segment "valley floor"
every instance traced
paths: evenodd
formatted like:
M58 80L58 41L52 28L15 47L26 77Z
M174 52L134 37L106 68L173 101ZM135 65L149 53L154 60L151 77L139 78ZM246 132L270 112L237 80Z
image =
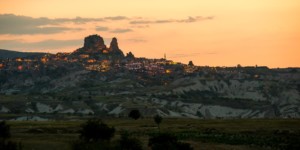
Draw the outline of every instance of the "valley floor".
M295 149L299 148L300 134L300 119L245 119L225 120L217 119L211 120L164 118L160 126L160 132L168 132L177 136L180 140L191 144L195 150L208 149L220 149L224 150L231 149L243 150L266 149ZM21 143L23 150L67 150L71 149L72 142L78 140L80 125L86 121L84 119L79 121L7 121L11 129L11 140ZM110 126L114 126L116 129L116 133L112 141L119 139L120 133L125 130L132 136L139 138L143 143L145 149L151 149L147 146L149 137L154 134L159 132L157 127L152 118L143 118L138 120L114 118L107 118L102 120Z

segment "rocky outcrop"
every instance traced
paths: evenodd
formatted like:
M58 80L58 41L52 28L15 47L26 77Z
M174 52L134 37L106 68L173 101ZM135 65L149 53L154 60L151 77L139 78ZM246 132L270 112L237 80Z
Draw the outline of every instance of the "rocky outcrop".
M3 106L2 106L0 110L0 113L7 113L11 111L7 108Z
M114 37L111 42L110 45L109 50L110 52L113 56L124 57L124 55L122 51L123 50L120 50L118 45L117 38Z
M104 41L102 37L96 34L95 35L91 35L87 37L85 37L84 42L84 47L82 48L89 49L101 50L106 48L106 44L105 46Z
M117 38L113 37L109 48L107 48L102 37L96 34L94 35L92 35L85 37L84 42L84 44L82 48L80 48L73 52L73 55L88 54L90 58L96 55L93 54L99 55L97 56L101 58L105 59L109 58L107 56L110 58L124 58L124 55L121 49L119 49Z
M110 45L110 50L113 51L118 51L119 49L117 39L114 37L111 42Z
M134 59L135 57L132 52L130 52L126 54L126 58L129 59Z
M94 54L96 53L101 54L103 50L106 50L107 48L102 37L96 34L94 35L92 35L85 37L84 42L84 44L82 48L80 48L73 52L73 54Z

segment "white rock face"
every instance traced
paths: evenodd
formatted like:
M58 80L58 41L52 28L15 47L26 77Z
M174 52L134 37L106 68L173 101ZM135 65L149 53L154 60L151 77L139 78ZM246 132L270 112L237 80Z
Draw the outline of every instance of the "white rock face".
M168 109L169 113L168 115L171 117L182 117L182 113L181 115L180 113L169 110Z
M62 111L63 110L63 106L60 104L59 103L53 111Z
M212 105L205 105L207 106L202 106L199 110L200 113L201 111L201 114L206 114L208 111L210 115L215 118L217 117L232 118L240 116L240 115L245 113L249 111L249 110L245 109L247 110L241 109L235 109L228 107Z
M169 116L169 115L158 109L156 111L158 115L163 116L164 117Z
M126 109L123 109L121 103L120 105L112 110L113 111L108 112L108 114L113 115L118 115Z
M59 113L64 114L74 114L75 112L75 110L70 108L71 109L67 109L65 110L59 111Z
M35 111L33 109L29 108L28 107L25 111L25 112L30 113L34 113Z
M229 78L232 80L226 80L208 79L197 77L188 77L179 79L163 87L157 87L160 89L150 90L145 94L136 94L139 96L131 96L130 93L134 93L133 89L137 87L132 80L120 78L110 82L105 82L105 78L102 83L106 83L109 88L117 87L121 84L125 84L130 83L130 85L123 90L95 91L94 95L100 94L125 96L121 101L117 100L107 101L98 101L91 105L84 100L80 101L72 98L72 103L58 100L53 97L53 104L41 101L36 104L36 109L32 109L32 103L28 102L25 106L21 108L21 112L32 113L51 113L55 112L63 114L82 114L86 115L101 111L101 115L107 114L109 115L122 116L133 108L138 108L142 114L150 116L157 114L166 117L212 118L255 118L276 117L289 118L287 117L300 118L300 93L297 88L298 82L294 84L284 84L285 81L276 82L268 78L259 80L240 80L243 78ZM56 89L63 89L65 86L68 87L76 86L76 82L86 78L87 71L77 71L73 74L66 75L62 78L58 78L50 81ZM8 113L15 109L14 107L10 108L6 103L5 106L0 106L0 113ZM13 93L15 88L17 90L19 89L14 87L11 89L1 89L1 93L9 92ZM83 98L90 93L86 91L82 91ZM34 80L43 80L47 81L50 79L44 78ZM32 81L27 80L26 84L30 85ZM32 100L36 102L38 98ZM61 102L60 105L56 103ZM97 107L90 107L96 105ZM283 84L281 88L281 82ZM93 111L91 108L95 108Z
M107 107L107 104L101 103L96 103L96 104L99 108L100 110L109 111Z
M177 88L173 89L173 92L176 93L181 94L185 92L186 91L194 90L205 91L211 91L219 93L224 93L229 98L238 98L247 99L258 100L262 101L267 100L262 93L260 93L257 89L264 85L260 82L256 81L249 81L241 82L237 80L229 80L229 83L227 83L221 80L221 81L214 80L210 81L206 80L202 81L197 78L182 78L184 79L179 79L170 84L176 86L177 86L184 83L188 86L180 86Z
M45 104L39 103L39 102L36 104L37 110L39 113L52 113L53 111L53 109L49 106Z
M276 106L280 113L278 117L293 117L300 118L300 92L296 89L291 88L286 88L280 89L280 88L277 82L264 80L263 81L255 80L235 80L233 79L225 81L221 80L204 80L198 77L188 77L186 78L179 79L169 84L175 88L171 91L176 94L183 94L191 90L196 91L209 91L218 95L225 98L236 99L242 99L259 102L267 101L273 109L269 110L256 110L256 108L242 109L231 108L230 106L207 105L206 107L204 104L200 111L191 106L178 101L170 102L172 107L176 106L181 108L181 111L186 112L194 115L196 111L201 112L201 114L207 117L234 117L251 118L274 117ZM272 89L273 87L278 89Z
M94 114L94 111L90 109L80 109L75 113L87 115L90 114Z
M152 102L157 104L161 104L159 105L163 106L167 105L168 102L165 100L160 100L156 98L152 98Z
M52 80L51 81L50 83L54 85L55 85L55 88L53 89L61 89L67 87L75 87L77 82L78 83L81 79L82 80L81 74L82 75L89 73L89 71L84 70L80 71L74 72L68 75L64 76L61 78L56 79Z
M0 110L0 113L6 113L10 112L10 110L4 106L2 106Z
M48 121L49 119L38 117L40 116L21 116L23 117L19 117L11 120L20 121Z

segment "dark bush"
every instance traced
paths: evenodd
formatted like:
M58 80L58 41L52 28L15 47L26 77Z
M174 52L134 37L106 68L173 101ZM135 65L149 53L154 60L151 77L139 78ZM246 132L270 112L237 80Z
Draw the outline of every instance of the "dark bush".
M163 133L154 136L149 139L148 147L149 146L150 146L152 150L193 150L193 148L189 145L191 144L185 143L181 143L183 142L178 141L177 137L171 134L167 133Z
M115 149L112 145L112 144L106 141L91 142L87 142L79 140L80 141L76 141L72 143L72 150L115 150Z
M10 126L5 123L7 122L4 121L0 122L0 150L14 150L21 149L21 142L19 145L19 149L18 146L15 142L10 141L6 140L9 139L11 135L10 132Z
M9 141L7 142L2 143L1 141L0 148L2 150L18 150L18 147L16 143ZM20 147L19 149L21 149Z
M141 116L141 114L139 110L133 109L135 110L130 111L129 115L127 116L131 118L132 118L136 120L140 118Z
M114 136L115 130L115 128L114 127L110 127L106 124L101 121L102 120L96 119L90 119L85 123L81 125L82 129L80 131L80 139L82 139L86 141L86 142L97 141L110 141L110 139Z
M0 123L0 139L6 140L4 139L10 138L11 134L10 136L10 126L5 123L7 122L3 121L1 122Z
M157 124L158 128L161 128L159 126L162 121L163 118L161 116L157 115L155 115L154 118L155 123Z
M136 138L134 137L130 137L128 133L127 132L123 132L121 135L121 139L119 141L119 147L116 149L127 150L142 150L142 142Z

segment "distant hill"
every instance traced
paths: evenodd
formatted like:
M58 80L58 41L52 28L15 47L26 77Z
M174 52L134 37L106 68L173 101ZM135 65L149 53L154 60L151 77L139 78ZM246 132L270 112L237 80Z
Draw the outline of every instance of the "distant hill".
M46 54L46 53L30 52L21 52L10 50L8 50L0 49L0 59L11 58L22 57L26 57L41 56Z

